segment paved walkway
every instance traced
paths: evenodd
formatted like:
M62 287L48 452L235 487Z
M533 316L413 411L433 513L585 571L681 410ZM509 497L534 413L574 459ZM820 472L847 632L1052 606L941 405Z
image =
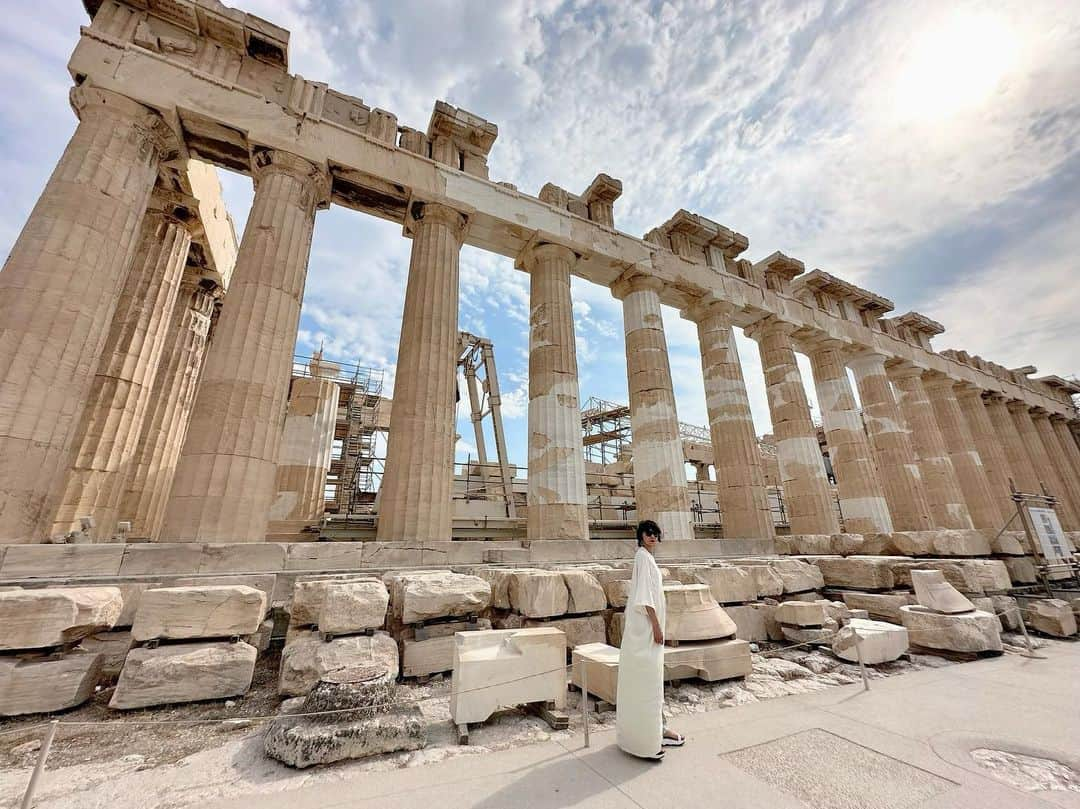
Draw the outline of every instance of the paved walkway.
M1049 659L1033 660L1013 655L874 681L868 694L858 684L680 718L678 727L689 737L687 747L670 750L662 764L628 758L614 744L614 731L594 732L590 749L583 748L581 738L564 744L548 743L412 769L362 774L357 779L284 793L231 800L215 806L260 809L324 809L331 807L394 809L562 809L569 806L602 809L700 809L718 807L785 809L1017 809L1080 806L1080 793L1060 791L1023 792L998 780L974 761L968 751L983 746L1060 759L1080 772L1080 644L1056 644L1042 652Z

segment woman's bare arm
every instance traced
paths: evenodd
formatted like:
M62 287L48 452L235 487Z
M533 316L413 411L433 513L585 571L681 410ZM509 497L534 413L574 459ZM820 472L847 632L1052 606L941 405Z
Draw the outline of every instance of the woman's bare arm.
M663 644L664 640L663 630L660 626L658 618L655 609L651 606L645 606L646 612L651 622L654 642L658 644Z

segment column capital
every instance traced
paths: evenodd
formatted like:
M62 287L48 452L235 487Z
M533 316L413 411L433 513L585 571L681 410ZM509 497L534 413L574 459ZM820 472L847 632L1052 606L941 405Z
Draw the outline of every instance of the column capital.
M846 363L854 369L858 367L868 370L880 370L883 374L885 371L885 366L886 356L865 347L859 346L849 350L846 354Z
M774 315L770 315L752 324L744 329L746 336L758 342L770 335L780 333L789 336L796 330L797 325L781 320Z
M137 131L146 142L148 147L154 150L159 161L173 158L180 152L182 144L174 131L157 112L123 95L84 83L70 88L69 102L79 121L86 121L100 115L107 115L125 122Z
M1049 420L1050 414L1047 410L1041 407L1034 407L1030 409L1029 414L1032 419L1045 419Z
M953 387L956 395L958 399L972 399L977 398L982 399L983 389L973 383L965 381L955 381Z
M806 337L800 335L799 341L805 349L808 355L816 354L825 351L843 351L847 344L843 341L825 334L814 333Z
M661 279L645 273L638 269L632 268L626 271L610 285L612 295L621 301L628 295L634 292L649 290L659 293L664 287L664 283Z
M955 394L953 389L955 380L947 375L937 371L927 371L923 373L923 379L924 385L928 391L938 391Z
M414 236L419 225L441 225L447 227L456 238L459 246L463 243L470 221L469 214L442 203L414 200L409 205L404 227L405 235Z
M286 174L304 183L306 189L301 201L304 206L312 211L327 209L330 203L331 179L328 171L325 167L317 165L306 159L280 149L255 149L252 156L252 176L257 190L261 181L267 177L276 174Z
M515 261L515 267L531 272L538 262L547 260L554 261L562 261L568 264L571 268L577 263L579 255L570 248L553 242L537 241L530 243L520 252Z
M905 360L897 360L892 363L886 365L888 376L892 379L901 380L915 378L922 380L924 369Z
M161 216L170 222L183 227L193 235L203 231L198 214L198 200L190 195L156 186L147 205L147 212Z
M1012 413L1020 413L1029 414L1029 405L1022 400L1016 399L1011 399L1006 402L1008 410Z
M681 317L689 321L700 324L704 320L715 317L721 318L725 327L731 327L731 318L737 308L734 304L728 301L716 299L710 295L701 297L681 312Z

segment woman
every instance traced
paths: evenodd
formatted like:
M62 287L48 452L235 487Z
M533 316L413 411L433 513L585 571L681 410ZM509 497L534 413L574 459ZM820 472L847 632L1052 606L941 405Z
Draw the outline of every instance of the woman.
M617 698L617 743L622 750L638 757L659 760L664 756L663 746L681 746L684 742L683 736L663 728L663 650L666 607L662 586L662 576L654 558L655 549L661 541L661 532L655 521L643 520L637 527L638 549L635 556L629 597L626 607L618 673Z

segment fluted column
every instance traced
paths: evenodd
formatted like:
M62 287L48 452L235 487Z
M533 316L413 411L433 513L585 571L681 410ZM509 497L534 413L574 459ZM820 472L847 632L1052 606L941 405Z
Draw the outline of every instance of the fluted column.
M452 494L455 429L456 352L458 343L459 255L468 224L465 215L444 205L415 203L411 208L405 225L413 240L400 338L385 471L381 488L377 536L378 540L450 540L452 527Z
M786 509L792 534L833 534L840 530L814 426L811 419L808 402L796 361L791 336L794 326L771 316L754 324L746 333L759 344L776 446Z
M882 355L866 352L852 357L849 362L855 376L863 411L863 419L895 530L906 531L929 530L933 525L929 502L911 438L911 433L901 415L887 375Z
M1027 493L1040 493L1037 476L1023 443L1006 399L997 393L986 396L985 404L998 437L1004 448L1011 478L1017 490Z
M931 511L934 527L948 529L971 529L973 523L959 484L941 429L937 422L922 380L922 369L908 365L898 365L889 369L889 376L897 390L899 409L910 429L922 479L925 485Z
M570 270L577 257L569 248L555 244L541 244L527 250L519 262L530 274L530 310L528 441L528 498L527 539L588 539L588 520L575 336L570 284Z
M1073 474L1064 450L1061 446L1050 420L1049 414L1043 410L1032 411L1031 417L1045 452L1051 464L1059 490L1055 494L1059 501L1059 510L1062 515L1061 521L1065 530L1073 531L1080 530L1080 478Z
M683 316L697 324L709 424L717 483L717 494L725 538L774 538L775 531L768 503L760 454L741 366L732 328L733 305L727 302L711 301L692 306ZM703 464L705 475L701 479L708 479L707 464Z
M680 435L659 295L663 283L654 277L625 274L610 287L614 296L622 301L633 448L634 486L638 518L655 520L669 539L682 540L694 538L682 443Z
M924 375L924 384L938 425L941 431L965 502L975 528L999 530L1004 524L998 503L993 494L974 438L962 413L953 388L953 380L942 374Z
M62 495L77 429L104 346L113 312L137 243L141 224L162 155L171 147L167 128L156 113L119 95L84 85L72 89L70 102L81 120L0 272L0 542L38 542L46 539Z
M957 400L983 466L990 490L991 497L998 512L999 526L1005 524L1015 513L1012 503L1009 482L1011 474L1002 439L992 422L989 411L983 399L981 389L970 384L962 383L955 386Z
M186 278L181 281L178 297L170 315L160 363L153 382L149 403L135 456L118 513L118 518L133 523L128 538L150 540L158 538L168 497L188 428L203 364L215 301L214 293L200 286L195 278Z
M1067 420L1063 416L1054 415L1050 417L1051 423L1058 438L1059 444L1063 450L1071 468L1074 480L1080 478L1080 446L1077 442Z
M284 151L257 151L254 161L255 194L213 343L207 356L187 436L166 508L161 540L177 542L256 542L265 540L269 509L275 493L276 466L316 210L328 204L329 180L325 170Z
M1034 477L1034 488L1023 490L1040 494L1044 487L1054 496L1061 497L1063 486L1057 479L1056 472L1043 446L1030 414L1028 405L1024 401L1015 400L1008 402L1007 407L1016 429L1018 449L1026 455Z
M271 521L315 521L321 518L325 510L325 485L330 462L338 409L340 387L330 379L305 377L292 380L276 472L276 494L270 513Z
M893 524L888 506L854 396L838 341L825 340L815 346L809 355L818 401L837 485L845 531L852 533L892 532Z
M194 202L162 190L154 194L143 222L140 241L120 296L103 352L78 429L73 466L68 470L65 491L51 533L62 534L77 528L79 516L92 515L96 520L90 536L96 541L108 541L115 534L121 498L137 449L153 383L191 241L189 222Z

